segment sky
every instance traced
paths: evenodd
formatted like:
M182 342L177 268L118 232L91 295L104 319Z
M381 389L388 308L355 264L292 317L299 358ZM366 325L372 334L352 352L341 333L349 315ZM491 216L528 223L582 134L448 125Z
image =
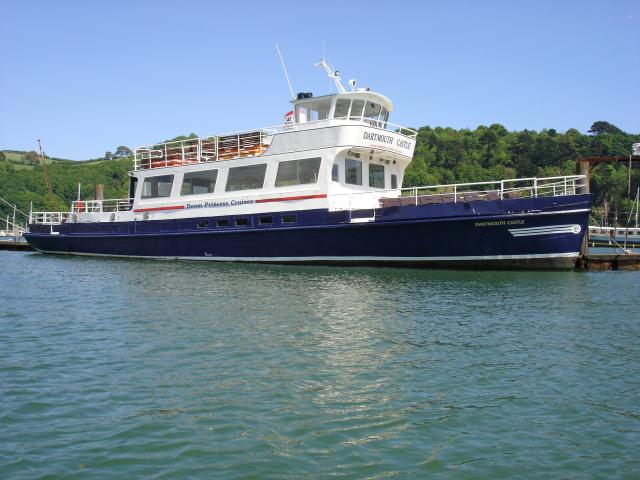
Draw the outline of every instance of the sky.
M324 55L342 73L345 84L349 78L391 98L395 109L390 120L400 125L464 128L500 123L510 130L553 128L561 132L574 127L585 134L595 120L605 120L630 133L640 133L640 0L441 1L274 1L144 1L0 0L0 149L37 150L37 139L41 139L47 155L78 160L101 157L121 144L133 148L185 134L211 135L282 124L291 96L275 46L279 43L294 90L326 95L335 89L322 70L313 66Z

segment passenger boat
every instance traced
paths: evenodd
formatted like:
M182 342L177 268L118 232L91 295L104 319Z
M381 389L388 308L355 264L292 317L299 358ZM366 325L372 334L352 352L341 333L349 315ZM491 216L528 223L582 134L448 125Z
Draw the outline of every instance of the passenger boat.
M394 105L385 95L351 85L350 91L342 86L339 74L322 62L322 66L336 83L337 93L317 97L309 93L298 93L282 126L161 143L135 148L129 199L74 201L68 212L31 212L28 242L42 253L243 262L358 265L364 264L421 267L504 268L573 268L579 253L589 218L591 195L582 192L585 176L510 179L486 182L402 188L404 173L413 156L417 131L389 122Z

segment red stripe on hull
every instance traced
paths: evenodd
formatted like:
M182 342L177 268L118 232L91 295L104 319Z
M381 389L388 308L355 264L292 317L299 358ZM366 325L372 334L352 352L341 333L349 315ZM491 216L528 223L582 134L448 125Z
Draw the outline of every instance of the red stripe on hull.
M273 202L288 201L299 200L314 199L327 198L327 194L318 194L316 195L307 195L303 196L283 197L275 198L261 199L257 199L255 203L264 203Z
M147 208L135 209L134 212L140 212L155 211L176 210L182 209L186 208L182 205L177 206L156 207Z

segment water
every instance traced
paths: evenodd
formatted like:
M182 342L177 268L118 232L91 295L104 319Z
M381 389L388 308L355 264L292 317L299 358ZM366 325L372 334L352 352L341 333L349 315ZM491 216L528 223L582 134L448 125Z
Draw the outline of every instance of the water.
M0 251L0 479L77 478L412 478L640 478L640 272L465 272L388 269L292 267L76 258Z

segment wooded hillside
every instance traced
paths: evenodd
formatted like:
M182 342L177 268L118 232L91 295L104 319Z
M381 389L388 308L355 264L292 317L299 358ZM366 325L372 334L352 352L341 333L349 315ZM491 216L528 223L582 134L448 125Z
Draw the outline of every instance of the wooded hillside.
M479 126L474 130L424 126L419 129L414 159L407 171L404 183L404 187L460 182L468 182L521 177L575 174L575 160L580 157L626 155L630 153L632 144L640 141L640 135L627 133L607 122L597 121L586 135L572 128L562 133L550 128L539 132L527 130L509 131L501 125ZM48 169L56 201L56 209L67 210L71 201L76 198L78 182L82 184L83 198L93 198L96 183L105 184L105 198L122 198L128 195L128 172L132 167L131 151L122 145L116 149L116 153L106 152L105 158L79 162L67 160L47 158ZM43 168L36 152L0 151L0 196L16 204L27 213L31 201L35 210L49 210ZM627 211L632 203L627 199L628 171L626 164L613 165L598 165L592 172L591 187L597 205L602 204L606 198L612 209ZM632 170L631 192L635 192L640 180L640 171ZM11 213L8 208L0 203L0 219Z

